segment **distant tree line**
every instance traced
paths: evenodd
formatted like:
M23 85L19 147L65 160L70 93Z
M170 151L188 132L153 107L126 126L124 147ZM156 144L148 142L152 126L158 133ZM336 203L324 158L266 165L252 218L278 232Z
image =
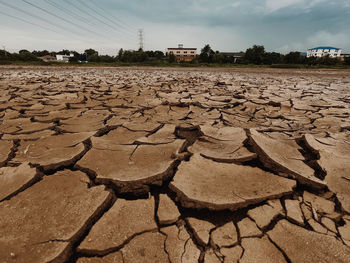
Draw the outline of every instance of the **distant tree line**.
M303 64L312 66L315 65L328 65L328 66L344 64L346 65L350 65L350 58L346 57L344 61L342 61L338 58L332 58L328 56L322 57L321 58L311 57L308 58L300 52L291 52L285 55L275 52L266 52L264 46L259 45L255 45L252 47L247 49L242 57L236 59L234 63L243 64L265 65L282 64ZM220 63L218 64L227 63L232 63L232 57L226 56L218 51L214 52L209 45L205 45L201 50L201 52L198 58L199 63Z
M111 63L120 62L133 63L151 61L163 60L167 60L166 54L161 51L150 51L136 50L138 51L126 50L120 49L116 56L104 55L100 55L97 50L92 49L88 49L81 53L74 51L64 50L57 52L50 52L46 50L40 51L35 50L31 52L27 50L21 50L17 53L11 53L0 49L0 61L42 61L39 57L49 56L64 55L68 55L73 54L74 56L70 58L70 63L76 63L80 61L86 61L98 63Z
M259 45L255 45L244 52L240 52L244 55L236 58L232 55L213 50L209 45L205 45L201 50L200 54L192 61L186 63L197 64L243 64L266 65L278 65L282 64L291 65L300 64L313 66L316 65L325 65L329 66L336 65L350 65L350 58L346 57L344 62L337 58L325 57L318 58L312 57L308 58L300 52L291 52L285 55L275 52L267 52L263 46ZM178 63L174 55L165 53L161 51L126 50L120 49L118 53L114 56L106 55L100 55L95 49L88 49L81 53L68 50L64 50L57 52L50 52L46 50L40 51L35 50L31 52L27 50L21 50L17 53L11 53L4 50L0 50L0 62L5 61L42 61L40 57L48 56L65 55L75 55L69 59L71 63L77 63L80 61L85 61L97 63L171 63Z

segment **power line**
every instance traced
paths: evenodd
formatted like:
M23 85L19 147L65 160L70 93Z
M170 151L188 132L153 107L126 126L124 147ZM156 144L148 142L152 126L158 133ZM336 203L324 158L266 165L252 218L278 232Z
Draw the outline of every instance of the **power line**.
M77 27L81 29L90 33L98 35L102 37L106 37L98 33L85 28L66 19L59 16L36 5L27 1L28 0L21 0L24 2L42 11L59 19L67 23Z
M78 7L75 3L68 1L70 0L62 0L65 2L69 5L71 6L80 12L82 11L79 5ZM86 11L84 11L86 15L87 14L89 16L90 16L99 22L105 24L105 23L98 18L96 17L92 14ZM109 26L108 23L107 25Z
M128 32L132 31L133 33L134 31L135 30L130 30L130 27L128 27L124 25L126 23L118 22L117 22L104 15L103 15L99 12L98 12L95 10L96 13L101 14L99 15L103 17L107 20L116 25L117 25L117 26L122 28ZM102 12L107 13L107 12L94 2L90 0L87 1L89 2L102 11Z
M61 25L56 23L56 24L46 19L19 8L15 6L11 5L7 3L4 3L0 1L0 5L1 4L11 9L18 11L31 17L33 17L44 22L49 24L60 29L71 33L73 38L77 40L92 43L91 41L85 39L80 37L80 35L76 32L69 29ZM35 23L19 17L15 16L2 12L1 13L3 14L14 19L36 26L49 31L53 32L57 34L62 35L62 33L48 27L38 24Z
M81 12L81 8L74 3L67 0L62 0L71 6L73 7L80 12ZM105 23L95 16L89 12L85 11L86 15L87 14L99 22L105 24Z
M56 8L57 8L62 11L68 13L73 17L84 23L86 23L90 25L93 25L90 21L82 16L79 15L66 8L61 6L58 4L54 2L50 2L49 0L43 0L47 3Z
M1 10L0 12L1 14L12 18L26 23L36 26L49 31L54 32L58 34L60 34L60 33L47 27L37 24L21 18L14 16L11 15L3 12Z
M122 25L127 28L129 28L132 32L136 31L136 28L133 27L124 22L120 19L116 17L110 13L105 9L96 4L94 1L90 0L87 0L98 8L105 13L109 14L112 17Z
M77 34L76 32L69 30L71 29L65 28L66 27L54 23L46 19L31 13L27 11L21 9L15 6L0 1L0 4L4 5L9 8L16 10L29 16L33 17L37 19L45 22L54 26L70 32L71 34L72 32L75 36ZM33 24L32 22L31 24ZM40 27L42 27L41 25Z
M94 9L87 5L87 4L80 0L78 0L84 7L90 10L101 17L105 18L106 20L106 17L98 12ZM91 15L91 12L90 15L96 19L101 23L108 26L109 27L117 31L121 29L119 29L114 26L111 25L102 20L94 15ZM129 34L131 33L127 32L125 32Z
M58 23L55 23L50 20L46 19L41 16L32 13L17 7L5 2L5 3L0 0L0 4L17 11L22 13L28 16L44 22L62 30L67 31L73 34L74 38L86 41L86 39L79 37L82 35ZM2 14L12 18L23 22L49 31L54 32L57 34L62 34L48 27L46 27L40 24L35 23L19 17L2 12L0 12ZM42 11L60 19L68 23L78 27L83 28L73 23L66 19L52 13L34 4L27 2L29 1L21 0L24 2ZM86 30L84 27L83 30L88 31L94 34L96 34L96 33L90 30ZM66 0L63 0L66 2L74 6L73 4ZM57 8L59 6L55 3L50 2L50 3L55 4ZM67 8L61 7L61 9L59 10L65 9L67 10ZM49 3L49 0L44 0L48 3ZM98 34L97 34L103 37L105 36ZM71 13L73 13L74 14L75 13L71 11ZM84 19L81 15L80 17Z
M42 26L44 25L37 24L22 18L5 13L1 11L0 10L0 14L2 14L6 16L10 17L16 20L18 20L24 22L28 24L30 24L48 31L53 32L57 34L61 35L63 34L59 32L48 27ZM77 40L84 40L81 38L76 37L77 34L74 32L73 38ZM41 19L45 22L50 22L43 19ZM22 12L24 10L17 10ZM30 13L25 13L28 15L30 15ZM34 14L33 17L37 18ZM0 2L0 4L5 4L1 2ZM86 41L85 38L84 41Z

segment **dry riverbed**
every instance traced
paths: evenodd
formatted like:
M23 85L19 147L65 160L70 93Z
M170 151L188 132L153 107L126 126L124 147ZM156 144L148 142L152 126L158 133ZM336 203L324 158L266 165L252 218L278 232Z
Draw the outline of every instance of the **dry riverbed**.
M271 262L301 263L306 262L350 262L350 72L325 70L217 69L85 68L1 67L0 72L0 262L150 262L194 263Z

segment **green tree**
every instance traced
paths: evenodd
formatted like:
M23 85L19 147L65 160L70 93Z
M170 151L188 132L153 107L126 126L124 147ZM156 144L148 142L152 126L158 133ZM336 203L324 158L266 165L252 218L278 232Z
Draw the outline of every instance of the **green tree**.
M255 45L251 48L248 48L245 53L244 59L249 63L251 64L255 64L259 65L263 63L263 60L265 56L265 50L264 46L260 45Z
M217 51L213 54L212 58L212 62L215 63L220 64L224 62L224 56L222 54L221 55L219 51Z
M296 52L294 51L289 53L284 56L284 63L289 64L302 64L304 59L302 58L304 57L302 57L300 52Z
M72 52L69 50L64 50L66 49L63 50L58 52L57 54L62 55L70 55Z
M337 58L333 58L328 55L322 57L317 60L318 64L323 65L331 66L340 63L340 60Z
M41 51L37 51L35 50L31 53L34 55L38 57L42 57L45 56L50 55L50 52L46 50Z
M115 62L115 58L111 56L107 55L101 55L103 56L99 56L99 61L105 63L111 63Z
M201 52L199 56L199 61L203 63L212 63L213 59L213 57L215 54L215 53L211 48L209 44L206 44L201 50Z
M26 61L39 61L40 59L36 56L34 55L30 52L26 50L22 50L18 52L20 53L18 54L14 54L15 58L15 60Z
M312 56L308 58L306 58L304 63L308 64L309 65L317 65L318 61L317 63L317 58L313 56Z
M274 52L266 52L263 58L263 64L271 65L273 64L277 64L281 63L282 59L282 55L280 53Z
M122 61L123 56L124 52L123 48L121 48L118 53L117 58L118 61Z
M346 65L350 65L350 57L348 56L349 57L345 57L344 60L344 64Z
M175 63L176 62L176 58L173 52L170 52L169 57L168 55L168 59L169 63Z
M176 58L174 54L172 53L174 52L171 52L168 57L169 64L170 63L172 63L176 62Z
M155 58L160 59L164 58L164 53L161 51L154 51L154 56Z
M30 53L28 50L22 49L24 50L21 50L17 53L21 54L25 54Z
M95 55L99 56L98 55L98 52L95 50L90 48L90 49L85 50L84 52L87 56L88 57Z
M101 62L100 55L99 57L98 53L95 53L89 56L88 57L88 61L91 62Z
M72 56L74 57L70 57L69 60L70 63L78 63L79 60L77 56Z

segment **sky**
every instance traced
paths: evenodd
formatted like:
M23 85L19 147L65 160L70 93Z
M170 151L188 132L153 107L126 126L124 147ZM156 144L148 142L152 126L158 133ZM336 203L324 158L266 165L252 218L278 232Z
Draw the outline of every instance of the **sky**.
M287 53L291 51L298 51L305 52L309 48L326 45L342 48L344 53L350 53L350 0L16 0L15 0L0 0L0 47L12 52L24 49L58 51L64 49L74 50L81 52L91 47L103 54L116 55L119 49L139 49L139 29L143 29L144 45L144 50L158 50L165 51L169 47L175 47L179 44L200 49L206 44L210 44L213 49L226 52L243 51L255 44L265 46L266 50Z

